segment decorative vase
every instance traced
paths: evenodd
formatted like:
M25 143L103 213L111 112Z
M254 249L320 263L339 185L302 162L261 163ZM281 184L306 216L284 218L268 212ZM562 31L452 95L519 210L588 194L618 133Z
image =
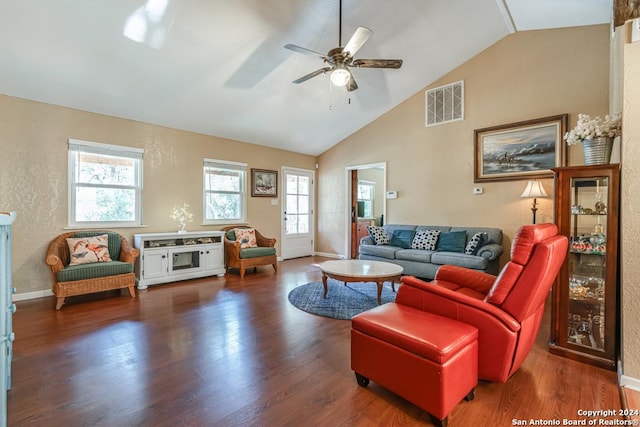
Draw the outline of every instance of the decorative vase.
M608 164L610 161L613 144L613 138L607 137L599 137L589 140L585 139L582 142L585 164L590 165Z
M186 223L180 223L180 228L177 232L180 234L186 233Z

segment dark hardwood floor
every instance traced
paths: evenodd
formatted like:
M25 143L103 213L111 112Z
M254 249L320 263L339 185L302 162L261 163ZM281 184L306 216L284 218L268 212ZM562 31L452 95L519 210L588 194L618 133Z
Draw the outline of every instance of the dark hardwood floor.
M418 408L371 382L368 388L358 387L350 367L350 322L319 317L298 310L287 301L288 292L299 284L321 279L320 271L312 264L326 260L317 256L282 262L278 274L266 266L240 280L236 272L224 276L150 287L133 299L118 291L69 299L61 311L56 311L54 297L20 302L14 320L13 388L8 393L8 425L13 426L311 426L397 426L430 425L429 417ZM545 349L549 328L547 315L535 347L521 368L506 384L480 383L473 402L461 402L451 414L449 426L512 426L514 419L582 419L576 411L621 408L615 373L552 355Z

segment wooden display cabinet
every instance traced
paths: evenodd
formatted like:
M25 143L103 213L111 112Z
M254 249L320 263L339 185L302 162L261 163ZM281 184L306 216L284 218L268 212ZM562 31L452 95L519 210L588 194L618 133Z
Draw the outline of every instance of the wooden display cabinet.
M569 238L569 251L553 288L551 330L549 349L553 353L609 369L615 369L619 350L619 334L618 234L620 175L619 163L603 165L555 168L555 217L559 232Z

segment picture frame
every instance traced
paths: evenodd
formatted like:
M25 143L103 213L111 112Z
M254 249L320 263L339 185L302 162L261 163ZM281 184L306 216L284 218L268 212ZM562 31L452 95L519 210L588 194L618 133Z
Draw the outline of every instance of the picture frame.
M568 114L552 116L474 130L475 145L474 150L474 182L484 182L549 178L553 177L552 167L566 166L566 144L562 138L566 132L568 120Z
M260 169L252 169L251 170L252 181L251 188L251 197L277 197L278 192L277 171Z

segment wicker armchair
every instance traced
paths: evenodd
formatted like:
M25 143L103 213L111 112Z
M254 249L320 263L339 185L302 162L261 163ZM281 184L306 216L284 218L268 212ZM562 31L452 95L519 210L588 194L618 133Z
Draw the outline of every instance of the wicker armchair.
M51 270L53 279L53 292L57 298L56 309L60 309L64 303L66 297L124 288L128 288L130 296L135 298L135 282L134 263L139 254L138 250L132 247L126 239L116 232L103 230L92 230L90 231L73 231L58 236L50 243L45 260ZM112 261L74 266L69 266L70 260L70 253L66 239L76 237L90 237L104 234L108 234L108 250Z
M267 238L260 234L258 230L255 230L256 240L258 247L254 248L241 248L241 243L236 238L234 229L239 228L253 228L245 226L228 226L221 229L225 232L224 239L224 253L225 267L228 271L231 268L238 268L240 272L240 278L244 278L246 268L253 267L256 272L257 266L272 265L275 271L278 271L277 259L275 246L276 242L276 238Z

